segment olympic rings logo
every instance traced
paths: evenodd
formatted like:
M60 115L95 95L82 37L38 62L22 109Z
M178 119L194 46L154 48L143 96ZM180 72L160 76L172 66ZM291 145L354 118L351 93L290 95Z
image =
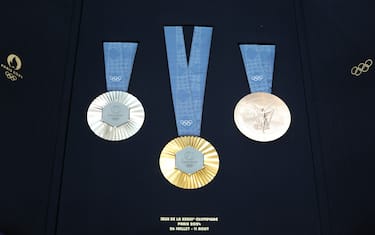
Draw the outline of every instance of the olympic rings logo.
M119 82L122 78L121 76L110 76L110 80L115 82Z
M254 75L256 76L251 76L251 80L255 81L259 81L263 80L263 76L259 75Z
M7 71L5 71L5 73L6 77L12 81L15 81L19 78L17 76Z
M358 77L359 76L363 73L364 73L368 72L373 63L373 61L372 59L368 59L363 63L358 64L358 66L353 66L351 70L351 74Z
M185 127L190 127L193 123L193 121L191 120L180 120L180 124Z

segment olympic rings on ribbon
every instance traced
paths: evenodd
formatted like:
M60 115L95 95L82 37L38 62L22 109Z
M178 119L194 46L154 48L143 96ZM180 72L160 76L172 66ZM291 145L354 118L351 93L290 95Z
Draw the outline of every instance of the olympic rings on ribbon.
M259 75L254 75L256 76L251 76L251 80L255 81L259 81L263 80L263 76Z
M180 124L185 127L188 127L192 125L193 123L193 121L191 120L180 120Z
M116 82L120 81L122 78L121 76L110 76L110 80Z

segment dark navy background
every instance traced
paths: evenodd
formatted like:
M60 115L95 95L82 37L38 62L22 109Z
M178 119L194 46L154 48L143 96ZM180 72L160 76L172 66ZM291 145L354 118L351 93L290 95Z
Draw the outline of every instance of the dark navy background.
M4 4L7 11L0 16L4 26L0 42L0 62L4 64L8 54L15 53L22 58L24 80L11 82L0 72L1 120L4 124L1 141L2 153L0 159L0 229L8 234L135 234L168 234L168 223L159 222L159 216L219 216L219 223L210 223L211 234L349 234L374 234L375 192L372 187L375 150L372 149L375 125L372 121L375 80L373 69L357 78L350 74L351 67L375 56L375 49L371 43L375 37L374 18L371 14L375 4L362 0L357 2L327 1L270 0L257 2L236 0L228 2L192 1L187 2L165 1L81 1L49 2L41 0L31 3L25 1ZM201 135L215 145L220 157L220 171L212 183L198 190L182 190L170 184L163 178L158 165L159 153L166 143L177 135L174 118L163 30L163 25L188 25L185 29L187 45L191 42L192 25L209 25L214 27L206 88ZM105 90L104 67L102 41L139 41L129 92L138 97L144 105L146 117L143 129L130 139L119 142L104 141L93 134L86 123L86 111L91 101ZM271 143L258 143L245 138L236 128L233 121L233 107L249 90L238 43L253 43L276 44L276 53L273 92L287 103L292 115L292 125L284 137Z
M373 186L375 177L375 156L374 143L375 139L374 106L375 74L374 67L359 77L352 76L349 69L370 58L375 62L375 48L373 44L375 40L375 19L373 11L375 10L375 2L362 0L357 2L332 0L324 1L317 1L304 1L303 6L305 17L306 52L311 66L308 74L312 96L312 104L311 108L316 122L314 131L321 147L313 149L322 162L319 166L324 173L325 177L324 187L328 194L328 201L327 205L329 218L325 221L329 221L331 234L375 234L375 191Z

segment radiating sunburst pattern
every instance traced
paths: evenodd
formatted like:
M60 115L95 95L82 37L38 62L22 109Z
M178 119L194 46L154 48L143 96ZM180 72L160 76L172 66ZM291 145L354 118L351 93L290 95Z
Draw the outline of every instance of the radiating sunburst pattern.
M169 142L163 149L160 155L159 163L161 171L165 178L172 184L178 187L185 189L196 189L202 187L206 185L213 180L217 173L219 168L219 158L218 154L213 146L209 142L204 139L200 137L194 136L181 136L183 137L178 137ZM200 170L192 174L188 174L176 169L175 165L176 153L181 150L188 146L192 147L201 152L204 156L204 167Z
M139 131L143 124L145 116L144 110L142 105L138 99L132 95L126 92L120 91L111 91L103 94L95 98L88 108L87 115L87 121L90 128L96 135L106 140L113 141L118 141L126 139L132 136ZM122 125L115 127L103 122L102 118L103 108L111 102L116 102L121 103L128 107L129 111L129 121L128 121Z

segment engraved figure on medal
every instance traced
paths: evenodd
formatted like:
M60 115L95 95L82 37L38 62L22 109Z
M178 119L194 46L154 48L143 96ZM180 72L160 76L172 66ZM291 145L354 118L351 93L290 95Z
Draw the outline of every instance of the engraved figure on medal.
M272 106L274 102L271 103L271 104L265 107L259 106L255 104L254 107L256 115L255 120L254 127L255 129L263 132L263 134L266 130L271 129L271 124L273 115L275 111L275 110Z
M257 113L257 117L255 122L254 127L257 130L261 130L264 134L265 130L270 129L270 125L272 118L272 117L274 110L269 110L271 111L266 110L263 108L258 108L256 109Z
M291 120L290 111L284 102L276 96L268 93L256 92L243 97L236 106L234 116L235 123L238 129L246 136L251 139L262 142L268 142L280 138L288 130Z

